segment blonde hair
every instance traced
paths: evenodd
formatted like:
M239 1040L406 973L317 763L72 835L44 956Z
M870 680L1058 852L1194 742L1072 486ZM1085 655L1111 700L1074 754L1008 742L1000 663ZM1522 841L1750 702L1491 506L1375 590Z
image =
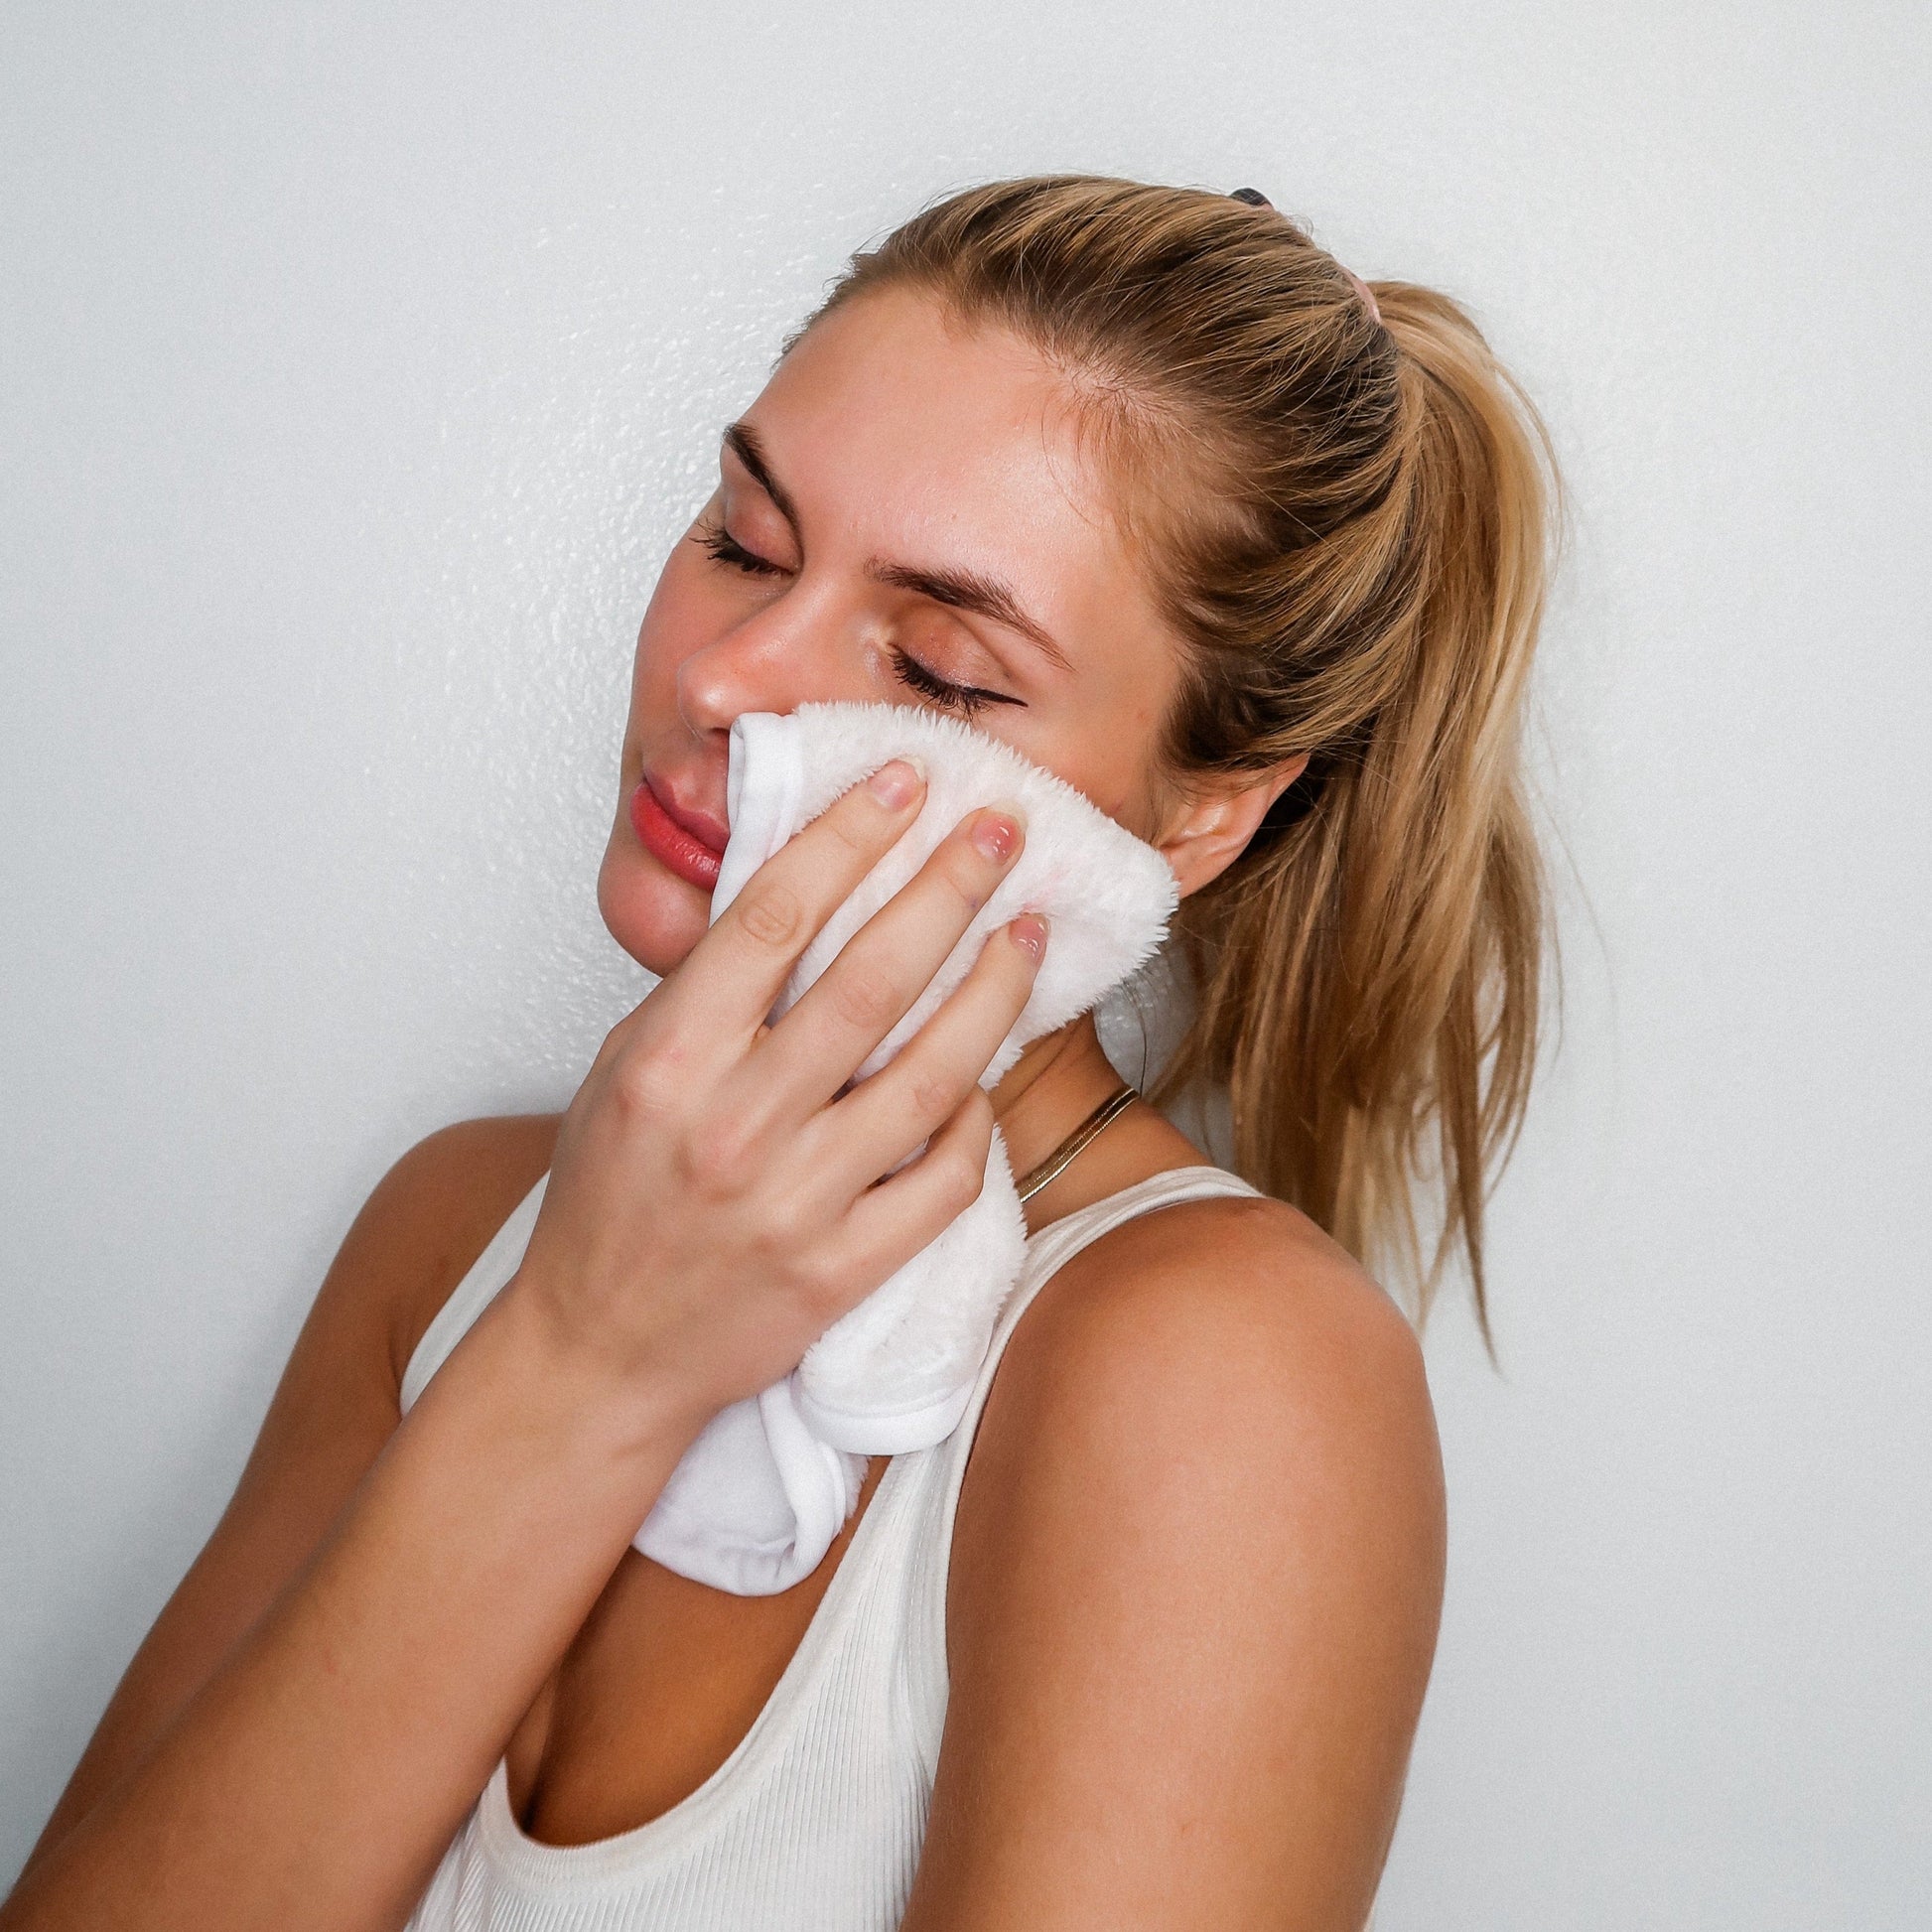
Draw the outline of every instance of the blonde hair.
M1298 1205L1359 1258L1403 1272L1422 1315L1451 1252L1465 1255L1485 1336L1484 1198L1520 1128L1537 1051L1544 895L1518 767L1525 686L1545 598L1556 477L1543 424L1464 311L1445 295L1401 281L1362 286L1277 210L1229 195L1063 175L996 183L943 200L853 260L818 314L888 286L927 289L964 320L1006 326L1058 365L1105 442L1165 612L1189 648L1158 762L1174 780L1310 759L1239 859L1183 904L1176 928L1199 993L1191 1027L1149 1097L1160 1101L1200 1075L1228 1086L1236 1167L1257 1186Z

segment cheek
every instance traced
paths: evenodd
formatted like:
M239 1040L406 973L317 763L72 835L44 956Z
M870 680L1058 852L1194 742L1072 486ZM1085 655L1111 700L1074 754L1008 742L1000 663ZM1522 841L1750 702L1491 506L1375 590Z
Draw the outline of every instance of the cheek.
M1020 728L994 731L1026 757L1068 782L1094 805L1140 838L1153 842L1163 822L1163 793L1151 775L1148 748L1152 729L1129 719L1104 719L1088 716L1073 729L1049 732Z
M679 665L702 645L713 619L706 587L684 559L689 543L681 543L665 564L637 631L637 659L631 668L629 687L633 708L665 697L677 686Z
M1018 747L1080 789L1096 806L1141 838L1154 843L1166 824L1172 796L1158 769L1158 750L1164 733L1166 692L1156 669L1151 666L1140 675L1114 674L1091 679L1079 712L1047 741Z
M1159 844L1169 829L1180 801L1163 759L1171 708L1179 699L1171 659L1163 652L1154 656L1143 674L1123 694L1116 723L1118 752L1113 761L1114 793L1110 811L1129 829L1148 842Z
M684 661L731 624L735 614L728 598L722 597L712 575L689 541L682 538L663 567L644 615L638 636L631 686L633 723L673 703L678 672Z
M681 541L661 572L639 628L630 683L629 714L621 759L616 815L597 880L597 900L606 925L621 946L646 968L661 975L676 967L706 929L708 900L687 884L671 878L640 850L628 819L629 796L641 765L660 756L667 743L686 736L677 701L680 665L730 619L718 616L715 593L684 561L693 547Z

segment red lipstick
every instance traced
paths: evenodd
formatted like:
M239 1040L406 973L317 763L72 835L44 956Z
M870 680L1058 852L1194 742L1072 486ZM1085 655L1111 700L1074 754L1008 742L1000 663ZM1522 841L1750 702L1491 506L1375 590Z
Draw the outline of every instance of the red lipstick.
M700 836L687 825L700 815L680 811L674 803L659 798L647 776L635 788L629 800L628 815L633 831L646 850L677 877L708 894L716 884L723 849L707 842L716 833L709 818L702 819L707 836Z

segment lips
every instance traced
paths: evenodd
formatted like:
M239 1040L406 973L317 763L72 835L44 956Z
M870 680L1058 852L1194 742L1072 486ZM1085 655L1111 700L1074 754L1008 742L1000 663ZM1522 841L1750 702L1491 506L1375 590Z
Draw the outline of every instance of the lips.
M707 893L715 886L727 834L726 828L710 815L680 806L654 784L647 773L631 794L627 816L640 843L674 875Z
M724 817L695 807L681 805L669 783L661 777L652 777L647 771L642 777L667 816L682 829L714 852L722 854L729 841L729 827Z

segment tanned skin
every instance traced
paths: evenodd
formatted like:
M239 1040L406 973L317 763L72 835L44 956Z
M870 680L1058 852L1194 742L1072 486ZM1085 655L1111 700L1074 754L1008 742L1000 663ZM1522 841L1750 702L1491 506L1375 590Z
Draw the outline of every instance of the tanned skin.
M399 1159L349 1230L298 1341L232 1504L134 1660L0 1921L0 1931L400 1927L500 1756L522 1828L547 1844L582 1845L660 1817L722 1764L771 1693L868 1507L886 1462L874 1459L858 1512L810 1578L769 1598L736 1598L669 1573L628 1546L670 1470L711 1413L769 1382L972 1197L996 1117L1019 1171L1043 1157L1116 1083L1087 1020L1034 1044L987 1099L975 1083L1024 1002L1046 933L1024 921L993 935L966 985L884 1072L845 1095L845 1078L913 999L1023 844L1025 827L996 805L970 816L775 1029L762 1016L802 946L918 809L916 773L898 798L858 786L775 857L712 928L706 889L644 842L628 810L640 781L697 836L722 846L726 733L737 714L834 698L935 703L971 716L1165 851L1185 894L1232 863L1299 761L1178 794L1153 758L1180 659L1058 378L1026 345L899 292L848 305L809 332L727 439L718 489L665 566L642 625L599 905L616 940L664 982L613 1032L565 1115L463 1122ZM1139 1216L1062 1266L1017 1323L977 1430L955 1526L946 1617L951 1700L908 1932L1182 1927L1344 1932L1363 1923L1386 1853L1439 1623L1444 1538L1440 1455L1417 1343L1383 1293L1307 1219L1277 1201L1216 1199ZM546 1171L552 1177L524 1265L402 1418L400 1372L431 1316L517 1202ZM1203 1155L1138 1103L1028 1205L1031 1228ZM879 1187L869 1184L930 1135L928 1153Z

